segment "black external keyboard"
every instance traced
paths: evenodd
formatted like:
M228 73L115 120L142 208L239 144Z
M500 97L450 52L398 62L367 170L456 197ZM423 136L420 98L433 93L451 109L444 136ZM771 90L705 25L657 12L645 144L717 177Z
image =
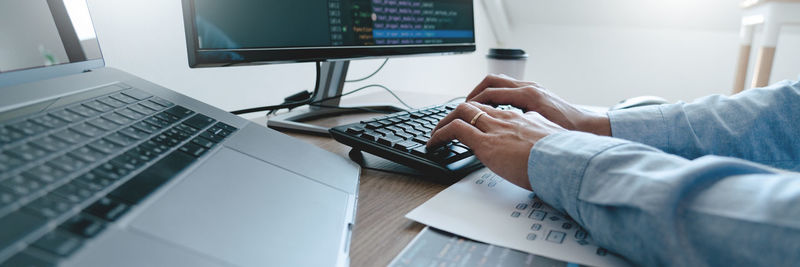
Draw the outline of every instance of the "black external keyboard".
M86 239L96 236L110 223L120 218L123 214L235 131L234 127L142 91L122 85L114 85L115 92L75 103L52 111L42 112L0 122L0 266L33 266L40 257L55 259L68 256L80 247Z
M330 132L336 140L357 150L363 151L419 170L426 174L429 178L440 182L449 183L455 182L469 173L483 166L468 147L456 140L450 143L428 151L425 145L430 138L430 134L440 120L459 104L455 103L395 113L387 116L332 128Z

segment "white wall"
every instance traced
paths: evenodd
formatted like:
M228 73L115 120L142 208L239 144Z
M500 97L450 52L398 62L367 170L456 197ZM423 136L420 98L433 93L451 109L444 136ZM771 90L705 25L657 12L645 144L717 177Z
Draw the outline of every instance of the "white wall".
M216 68L192 69L188 67L180 1L146 0L89 0L89 6L93 17L101 47L108 66L124 70L159 84L191 96L226 110L230 110L281 103L284 97L302 90L313 90L315 75L315 67L312 63ZM463 55L412 57L391 59L385 68L371 80L361 83L347 85L346 90L370 83L381 83L395 90L439 92L445 94L466 95L485 75L483 52L495 43L480 2L475 0L478 53ZM371 73L383 60L361 60L351 63L350 77L356 78Z
M504 6L508 14L512 32L511 45L528 50L531 56L526 77L540 82L570 101L587 104L608 105L630 96L643 95L659 95L672 101L687 100L714 93L729 94L731 90L739 46L738 31L741 12L739 6L740 0L602 0L562 0L558 1L538 0L504 0ZM796 79L800 73L800 27L787 27L782 31L771 80ZM751 62L755 61L755 50Z
M658 95L673 101L688 100L714 93L730 93L738 50L739 0L558 0L504 0L504 5L510 16L514 46L526 49L531 55L527 73L528 78L539 81L570 101L583 104L610 105L624 98L639 95ZM313 87L315 67L311 64L289 64L225 68L189 69L187 65L180 1L140 0L88 0L102 49L109 66L121 69L228 110L279 103L284 96ZM470 55L414 57L392 59L383 71L368 82L381 83L397 90L433 92L463 96L485 75L485 52L496 45L481 0L475 0L478 51ZM800 27L789 27L782 34L771 80L796 79L800 71ZM351 64L351 78L369 73L380 64L380 60L360 60ZM366 83L348 85L348 90Z

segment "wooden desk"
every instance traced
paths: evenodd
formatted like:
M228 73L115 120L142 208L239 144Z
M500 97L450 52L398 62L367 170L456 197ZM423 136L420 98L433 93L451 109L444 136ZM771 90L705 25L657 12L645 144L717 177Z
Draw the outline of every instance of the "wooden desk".
M371 170L362 168L361 172L356 224L351 241L351 266L386 266L425 226L407 219L403 216L447 187L447 185L439 184L417 177ZM337 142L329 137L321 137L298 133L284 132L289 135L313 144L343 157L347 158L350 148ZM397 92L403 99L415 108L441 103L453 98L446 96ZM382 114L356 114L314 121L315 124L327 126L347 124ZM356 103L372 100L390 102L387 92L382 92L351 99L345 99L345 104ZM267 121L264 117L252 120L262 125Z

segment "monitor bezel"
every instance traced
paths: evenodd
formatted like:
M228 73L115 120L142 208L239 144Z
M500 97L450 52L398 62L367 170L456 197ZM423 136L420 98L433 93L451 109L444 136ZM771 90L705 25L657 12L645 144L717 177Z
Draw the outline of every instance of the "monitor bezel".
M476 51L476 42L468 43L433 45L376 46L336 47L332 46L318 47L275 48L255 48L228 50L204 50L198 49L196 32L194 0L182 0L185 33L189 66L192 68L249 65L328 61L358 59L379 58L402 56L434 54L456 54L467 53ZM240 61L227 60L215 55L220 55L228 52L234 52L243 57Z

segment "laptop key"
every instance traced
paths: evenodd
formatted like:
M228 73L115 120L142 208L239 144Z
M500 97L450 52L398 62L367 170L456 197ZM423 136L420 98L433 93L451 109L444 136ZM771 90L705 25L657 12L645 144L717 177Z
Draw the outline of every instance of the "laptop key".
M77 181L72 181L66 184L65 184L53 191L53 193L70 201L71 203L78 204L93 196L94 192L88 189Z
M115 99L108 97L104 97L97 100L107 105L111 106L115 108L119 108L124 106L126 105L125 103Z
M107 131L109 131L117 128L119 125L107 119L101 117L99 118L93 119L87 122L90 124L97 127Z
M148 100L152 102L167 108L165 107L170 107L175 104L171 102L158 97L154 97Z
M63 223L60 227L65 230L83 237L88 238L94 237L105 229L105 223L99 220L87 215L81 213Z
M138 104L141 105L150 109L157 111L159 111L165 108L164 106L157 104L151 101L144 101Z
M195 112L179 105L177 105L164 111L175 116L181 119L185 118L195 113Z
M124 108L126 109L120 109L115 112L127 118L132 120L136 120L140 119L144 117L144 114L139 113L129 108Z
M31 140L30 144L43 149L49 152L56 152L61 151L71 145L65 141L49 136L45 136L32 141Z
M114 180L104 176L99 175L95 173L90 172L80 176L76 179L81 183L76 183L76 185L83 185L87 189L92 191L97 192L109 186L114 183Z
M12 143L17 141L26 137L23 133L17 131L9 128L8 127L0 126L0 145L5 144Z
M28 136L32 136L37 135L43 132L49 130L45 127L30 120L25 120L7 126Z
M99 139L89 144L92 148L102 152L106 154L111 154L123 148L123 147L113 142L109 141L105 139Z
M202 114L197 114L183 122L185 124L193 127L197 129L203 129L210 125L214 123L215 121L214 119L209 117Z
M47 152L39 148L37 148L28 144L22 144L15 147L8 149L7 152L25 161L30 161L46 156Z
M67 172L71 172L79 170L84 167L88 165L88 163L72 156L66 154L53 159L47 163Z
M0 172L5 172L13 170L25 164L25 162L11 155L4 152L0 154Z
M84 123L82 123L69 128L76 132L80 133L86 136L93 137L100 135L104 133L104 131L94 126Z
M110 196L124 201L130 204L139 204L142 200L176 175L193 162L195 158L189 155L179 151L175 151L163 158L153 165L132 178L109 194Z
M0 218L0 251L4 250L47 224L47 220L41 218L31 214L29 214L20 210L18 210Z
M110 222L116 221L118 219L126 212L129 210L130 206L123 202L107 197L103 197L83 211L87 213Z
M129 104L133 103L137 101L136 99L126 95L119 93L115 94L110 96L110 97L116 100Z
M80 134L70 129L65 129L63 130L51 135L62 140L73 144L80 143L81 143L89 139L88 136Z
M78 114L64 109L56 111L50 113L51 115L56 117L64 121L69 122L74 122L83 119L83 116L82 116Z
M83 239L58 229L45 235L31 245L35 247L52 253L61 257L65 257L70 255L83 245Z
M105 139L122 146L125 147L134 143L138 140L136 139L122 134L118 132L115 132L105 137Z
M148 98L152 96L150 94L138 89L131 89L129 90L123 91L122 93L138 100L143 100Z
M33 121L48 128L52 129L59 128L67 124L68 123L64 121L53 116L46 114L30 119Z
M90 108L100 112L107 112L112 110L114 108L110 106L98 101L91 101L89 102L83 104L83 105Z
M18 195L28 195L42 188L43 186L42 182L37 179L32 179L20 176L14 176L0 181L0 185L12 191Z
M139 113L146 115L150 115L154 113L155 113L155 111L140 104L135 104L137 105L132 105L128 107L130 109Z
M190 155L194 157L199 157L207 151L208 150L204 147L191 143L187 143L179 148L179 150Z
M24 210L30 213L41 217L47 219L51 219L56 218L70 211L74 204L65 199L57 196L51 193L37 199L26 206L25 206Z
M120 125L126 125L133 121L132 120L115 112L102 116L106 119Z
M83 105L78 105L71 107L67 108L68 110L81 115L85 117L91 117L99 114L100 112L89 108Z
M108 154L91 148L88 146L84 146L74 150L70 152L70 155L74 156L78 158L87 162L96 162L106 157Z

